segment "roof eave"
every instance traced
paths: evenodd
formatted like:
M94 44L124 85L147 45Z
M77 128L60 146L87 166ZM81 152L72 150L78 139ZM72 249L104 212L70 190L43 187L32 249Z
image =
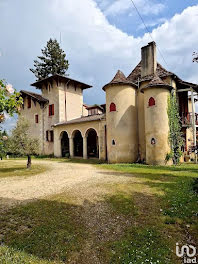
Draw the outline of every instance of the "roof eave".
M123 85L127 85L137 88L138 87L135 83L129 82L115 82L113 83L109 83L105 85L104 85L102 89L105 91L106 91L106 88L110 86Z
M35 82L30 85L33 86L37 88L37 89L41 89L43 84L47 81L48 81L54 78L63 78L69 80L67 81L72 81L77 83L78 84L82 85L81 89L83 90L86 89L93 87L92 86L81 82L74 79L69 78L69 77L56 74L56 75L51 76L41 80Z
M159 88L166 88L170 90L174 89L175 88L167 84L155 84L153 85L148 85L144 87L143 86L140 90L140 92L144 93L144 90L148 89Z

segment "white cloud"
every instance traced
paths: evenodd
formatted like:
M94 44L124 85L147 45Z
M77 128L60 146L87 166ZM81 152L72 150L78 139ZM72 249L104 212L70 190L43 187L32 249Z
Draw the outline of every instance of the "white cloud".
M52 8L53 16L56 16L56 22L62 25L62 30L64 33L64 43L68 46L64 49L68 50L72 59L71 70L82 79L86 79L98 84L103 84L112 77L117 68L122 68L127 75L140 59L140 48L151 40L147 33L141 38L136 38L128 35L110 24L101 11L97 6L94 1L88 0L74 2L70 0L63 2L57 0L52 2ZM174 70L178 75L183 76L188 80L198 82L197 69L198 71L198 65L192 63L192 52L197 49L198 30L197 25L198 6L194 6L186 9L180 14L176 15L170 20L153 30L152 34L165 58L169 66L169 70ZM159 54L157 59L166 67L167 67ZM92 92L90 89L89 95L90 97ZM82 12L78 11L83 10Z
M130 0L121 0L111 1L106 0L100 1L98 0L97 2L99 6L103 11L104 9L104 14L107 16L115 16L119 14L123 14L124 13L129 12L129 16L134 10L134 7L132 1ZM156 15L163 11L165 7L165 5L161 3L157 3L151 0L134 0L134 2L138 9L141 10L141 14L145 15L152 14Z
M140 60L141 47L151 41L148 33L141 37L136 38L123 32L109 23L104 14L93 0L42 0L42 4L40 0L31 1L19 0L21 4L16 3L13 7L13 0L7 0L8 9L2 10L2 19L4 26L0 27L1 43L1 48L3 55L0 59L1 76L11 83L18 89L30 89L29 85L34 79L29 69L33 64L33 59L40 55L40 51L50 37L55 37L59 38L60 30L62 34L62 48L66 51L70 64L69 72L71 77L92 84L94 87L85 91L84 101L88 103L100 103L105 102L105 94L102 90L102 86L111 80L118 69L122 70L127 76ZM187 81L198 82L198 64L192 63L192 52L197 50L198 29L197 25L198 5L186 9L180 14L175 15L174 17L152 31L152 35L163 54L168 65L168 69L174 72ZM158 60L163 66L167 67L158 52ZM18 16L22 5L24 16ZM7 19L6 15L11 15L12 20ZM33 19L35 13L38 19Z

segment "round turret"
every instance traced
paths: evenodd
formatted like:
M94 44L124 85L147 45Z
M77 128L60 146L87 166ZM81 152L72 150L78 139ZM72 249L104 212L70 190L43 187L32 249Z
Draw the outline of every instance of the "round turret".
M134 162L137 160L138 152L138 137L137 122L136 89L136 85L129 82L121 71L119 70L111 82L103 87L106 92L106 111L107 133L107 150L108 160L110 163L125 162Z
M156 75L148 84L142 84L140 88L141 91L144 92L144 100L145 122L145 128L146 150L146 163L154 165L161 165L165 164L166 154L170 152L169 139L168 141L169 133L169 123L167 111L168 103L168 96L170 95L170 91L172 87L166 84Z

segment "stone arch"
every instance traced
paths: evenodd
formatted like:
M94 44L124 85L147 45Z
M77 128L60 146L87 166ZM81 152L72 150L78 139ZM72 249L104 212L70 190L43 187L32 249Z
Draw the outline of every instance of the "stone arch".
M68 157L70 156L69 145L69 136L67 132L68 131L62 131L60 134L61 150L61 156L64 157Z
M85 135L87 139L87 157L90 158L99 158L99 151L98 136L97 132L94 128L90 128L86 131Z
M72 132L72 136L74 147L74 156L79 157L83 157L83 139L82 134L80 130L75 130Z

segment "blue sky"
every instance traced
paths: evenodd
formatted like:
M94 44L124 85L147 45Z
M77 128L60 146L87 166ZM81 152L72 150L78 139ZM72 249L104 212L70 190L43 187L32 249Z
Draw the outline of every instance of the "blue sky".
M133 0L136 6L140 12L147 26L150 31L158 26L162 24L167 20L174 16L176 13L180 13L186 8L190 6L196 5L198 2L194 0L164 0L146 1ZM127 33L136 37L141 36L145 34L145 28L141 22L139 16L136 11L131 1L131 0L127 1L121 0L120 4L128 8L119 12L119 8L115 8L115 4L120 1L107 0L108 1L100 0L96 0L96 1L103 12L107 14L107 17L110 23L114 25L118 28ZM142 7L145 6L145 2L148 3L146 5L151 6L151 10L147 10ZM114 8L111 6L114 5ZM110 10L110 12L107 11Z
M0 78L10 83L18 90L28 90L37 91L29 85L35 81L35 77L29 70L33 65L33 60L41 53L41 49L51 37L59 39L60 31L62 35L61 47L65 50L70 64L69 73L70 77L93 85L93 89L88 89L84 94L84 103L105 103L105 94L102 89L103 85L110 81L120 68L127 76L140 60L140 48L152 40L146 32L130 0L45 0L0 0L1 19L0 26ZM164 62L162 58L158 53L158 61L169 70L174 72L185 80L198 83L198 64L192 64L192 52L198 50L198 29L197 25L198 17L198 2L193 0L168 0L162 1L158 0L134 0L155 41L163 54L168 66ZM9 119L5 126L9 128L14 125L15 120Z

